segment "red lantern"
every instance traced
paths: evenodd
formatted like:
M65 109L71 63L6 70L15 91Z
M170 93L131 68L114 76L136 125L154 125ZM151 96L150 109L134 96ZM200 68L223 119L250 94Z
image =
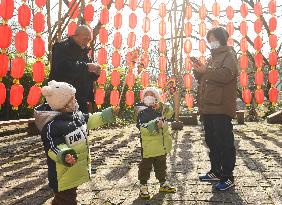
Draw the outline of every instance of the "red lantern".
M106 28L101 28L99 31L99 39L101 44L106 44L108 41L108 32Z
M0 52L0 80L1 82L1 78L5 76L7 73L9 65L9 57L5 54L1 54Z
M263 83L264 85L264 76L262 71L257 71L255 74L255 81L256 85L261 86Z
M159 26L159 33L162 37L163 36L166 34L166 25L165 21L160 21Z
M262 30L262 21L259 19L257 19L254 24L254 29L256 33L260 33Z
M165 74L163 73L161 73L158 78L158 86L162 88L164 88L166 86L167 78Z
M212 12L214 16L219 16L220 12L220 7L219 3L215 1L212 7Z
M167 60L165 56L160 56L159 59L159 68L161 72L166 70L167 64Z
M246 72L244 70L242 73L241 71L240 78L240 83L242 87L247 87L248 85L248 76Z
M105 6L107 6L110 2L110 0L101 0L101 3Z
M128 106L132 106L134 103L134 92L132 90L128 90L126 93L126 103Z
M33 20L33 29L38 33L40 33L44 31L45 29L45 20L44 16L42 12L39 12L35 14Z
M269 73L269 83L273 85L275 85L278 81L279 77L279 73L278 70L271 70Z
M113 70L115 71L112 71L111 76L111 83L113 86L114 87L118 87L120 83L120 74L117 70Z
M191 39L187 39L184 44L184 49L185 53L190 53L192 50L192 44L190 40Z
M114 106L118 105L119 101L119 91L117 90L112 90L110 96L110 103L113 107Z
M13 109L18 109L18 106L21 105L23 98L24 89L22 85L18 84L14 84L11 86L10 93L10 102L13 107Z
M44 40L40 37L36 37L33 41L33 52L34 56L38 57L36 58L41 58L45 53L45 44Z
M109 21L109 12L107 8L103 8L101 11L100 16L100 21L102 25L104 25L108 23Z
M257 53L257 55L256 53L254 57L256 66L257 67L259 68L263 66L263 57L261 53Z
M262 89L259 89L255 91L255 97L256 101L260 106L264 101L264 93Z
M100 48L98 52L98 63L101 65L107 64L107 52L105 48Z
M149 63L149 55L146 53L144 53L141 58L141 62L145 63L144 64L144 67L147 68Z
M79 14L79 5L80 4L76 3L76 0L72 0L69 4L68 6L70 10L69 9L69 14L72 19L74 19L78 18Z
M132 30L133 29L136 27L137 23L137 17L135 13L131 13L129 17L129 26Z
M137 9L138 4L138 0L129 0L129 8L134 11Z
M206 24L203 22L202 21L199 25L199 32L201 37L204 37L206 34Z
M206 49L206 41L204 39L200 39L199 44L199 49L201 53L205 53Z
M117 32L116 34L115 32L113 44L116 49L119 49L121 47L122 43L122 36L120 32Z
M240 42L240 47L241 51L245 53L246 51L247 53L248 47L248 43L246 38L242 38Z
M0 83L0 109L1 107L5 102L6 100L6 89L5 85L1 82Z
M28 46L28 34L24 31L20 31L16 34L15 41L15 46L17 50L19 53L23 53L27 50Z
M30 89L27 100L28 105L32 108L38 104L40 100L41 96L41 88L37 86L32 86Z
M115 7L118 11L121 10L124 6L124 0L116 0L115 3Z
M17 57L12 60L11 76L15 79L19 79L23 76L24 72L24 71L26 64L25 60L21 57Z
M192 95L193 94L187 93L185 97L185 101L188 108L191 109L192 108L194 103L194 99Z
M145 33L149 32L150 28L150 19L147 17L146 16L143 20L143 24L142 28Z
M151 1L149 0L144 0L143 5L143 10L145 14L149 14L151 10Z
M277 103L278 99L278 94L279 96L278 89L276 88L271 88L269 91L269 98L270 102L275 103Z
M259 36L257 36L254 41L254 48L257 50L261 50L261 49L263 45L262 44L262 38Z
M226 9L227 18L230 20L232 20L232 19L234 16L234 11L232 7L230 6L229 5Z
M0 44L0 48L5 49L9 47L11 43L12 39L12 29L7 25L0 25L0 40L1 38Z
M142 71L141 78L141 83L143 87L147 87L149 84L149 74L148 73L144 71L143 73Z
M217 20L213 20L212 23L212 25L214 28L219 27L219 22Z
M135 82L135 77L133 73L134 72L128 72L127 76L126 77L126 83L130 89L134 86Z
M86 22L92 22L94 17L94 8L92 4L89 4L85 6L84 11L84 15L83 17Z
M190 4L186 7L185 12L185 17L188 21L189 20L192 18L192 6Z
M120 66L121 57L118 51L114 51L112 57L112 63L115 69L116 68Z
M202 5L199 9L199 16L201 20L204 20L206 18L207 14L207 10L205 6L206 5Z
M159 52L164 53L166 52L166 40L164 39L160 39L159 44Z
M258 18L259 17L262 15L262 6L260 2L256 2L254 5L254 12Z
M248 26L246 21L242 21L240 24L240 31L243 36L246 36L248 31Z
M228 33L230 36L234 34L234 26L232 22L228 22L226 26L226 29Z
M240 66L242 70L246 70L248 67L248 56L245 54L243 54L240 58Z
M166 5L163 3L162 2L159 6L159 15L161 18L165 18L166 14L167 10L166 12Z
M35 0L35 4L40 8L46 5L46 0Z
M191 89L193 81L193 78L191 74L189 73L188 73L184 75L184 85L186 89Z
M269 55L269 64L272 66L276 66L277 64L278 59L278 55L277 55L276 51L272 51Z
M270 32L274 32L276 30L277 26L277 18L273 16L273 18L272 16L269 20L269 28Z
M246 18L246 17L248 14L248 6L244 3L243 2L240 8L240 12L242 17L245 18Z
M105 94L105 93L104 89L98 88L97 90L96 88L95 95L95 102L97 105L98 106L99 106L104 104Z
M136 40L136 36L134 32L130 32L128 36L127 43L127 44L129 48L133 48L135 45Z
M191 22L187 22L185 25L184 30L186 37L190 37L192 32L192 23Z
M122 17L121 13L117 13L114 18L114 26L116 30L117 28L117 30L121 28L122 24Z
M18 10L18 21L21 27L25 28L25 27L29 26L31 17L31 12L30 8L26 5L21 5Z
M8 20L12 18L13 17L14 7L14 0L1 0L0 5L0 15L3 19Z
M42 83L44 80L45 75L44 68L45 70L45 65L40 61L36 61L33 65L33 80L37 83Z
M107 78L106 74L106 70L102 69L101 72L101 73L97 81L98 84L100 85L104 85L106 82Z
M142 38L142 48L144 51L148 51L150 44L150 39L148 35L144 35Z
M252 98L252 97L251 93L249 89L245 89L242 91L242 95L243 101L244 101L246 105L250 105Z
M277 42L278 40L276 35L273 34L269 36L269 42L270 46L272 49L276 49L277 45Z
M275 14L276 12L276 0L270 0L270 1L268 5L270 15L271 14Z
M75 21L73 21L69 23L68 28L68 36L72 36L76 33L75 32L77 25Z
M185 68L187 71L191 71L192 69L192 65L191 60L189 56L188 55L185 59Z

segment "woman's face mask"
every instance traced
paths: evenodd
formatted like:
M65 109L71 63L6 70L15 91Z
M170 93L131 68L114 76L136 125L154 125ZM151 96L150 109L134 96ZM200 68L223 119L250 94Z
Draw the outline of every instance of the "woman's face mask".
M218 41L212 41L214 42L210 42L210 47L211 49L215 49L220 47L220 42Z
M151 106L155 104L156 102L156 98L152 96L145 96L144 99L144 104L148 106Z

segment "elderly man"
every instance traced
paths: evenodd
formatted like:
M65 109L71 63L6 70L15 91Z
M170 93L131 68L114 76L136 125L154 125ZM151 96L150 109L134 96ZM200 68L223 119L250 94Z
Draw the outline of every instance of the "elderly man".
M87 46L92 39L92 33L89 27L82 25L77 27L75 34L62 42L58 42L53 45L52 52L52 57L51 70L49 80L54 80L68 83L75 87L77 91L76 94L76 98L79 105L79 109L83 112L88 113L87 102L93 102L93 82L97 80L100 74L101 70L99 66L91 62L91 59L88 57L89 49Z

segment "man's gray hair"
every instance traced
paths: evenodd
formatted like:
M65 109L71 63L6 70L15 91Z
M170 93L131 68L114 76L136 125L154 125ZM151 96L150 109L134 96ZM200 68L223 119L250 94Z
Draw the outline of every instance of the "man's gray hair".
M75 35L79 35L80 33L87 32L92 32L90 27L86 25L81 25L77 26L75 31Z

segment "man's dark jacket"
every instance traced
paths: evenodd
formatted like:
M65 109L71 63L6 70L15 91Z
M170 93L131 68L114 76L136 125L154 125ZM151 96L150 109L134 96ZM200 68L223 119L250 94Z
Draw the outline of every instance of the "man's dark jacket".
M88 56L89 48L83 49L71 38L65 40L54 44L52 48L52 57L51 70L49 80L54 80L68 83L72 85L76 88L76 98L78 102L81 111L85 113L87 112L87 102L89 101L93 102L94 98L93 93L93 81L97 80L99 76L95 74L88 71L87 63L91 63L91 59Z

